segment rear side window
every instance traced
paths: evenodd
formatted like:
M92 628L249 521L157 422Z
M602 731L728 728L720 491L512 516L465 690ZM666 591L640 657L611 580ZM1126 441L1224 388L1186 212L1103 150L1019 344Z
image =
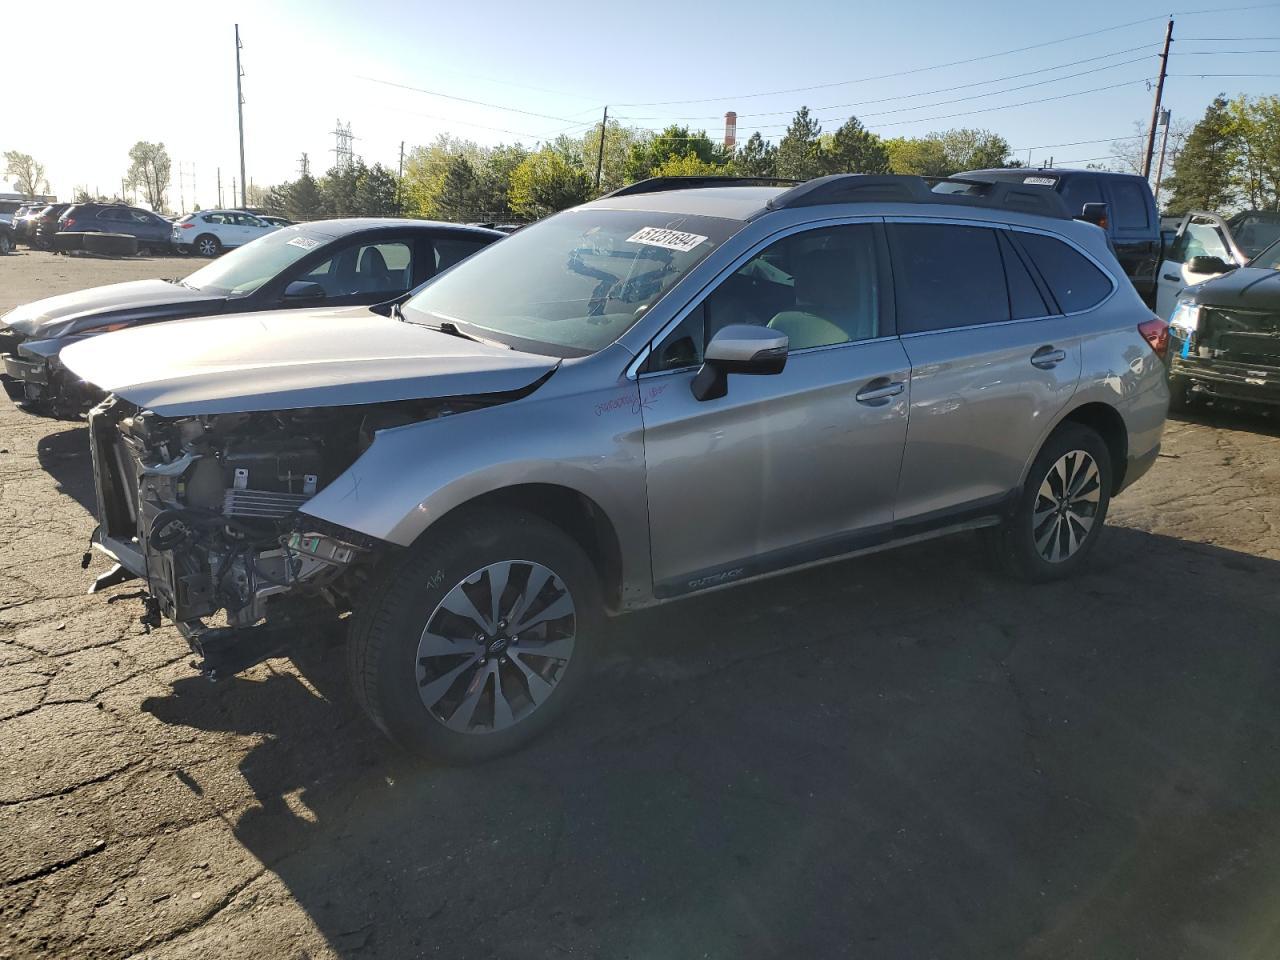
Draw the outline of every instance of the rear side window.
M893 262L899 334L907 334L1009 320L1011 316L1003 264L995 229L947 224L918 224L890 223L888 227Z
M434 272L440 272L467 258L487 244L478 240L462 238L437 238L432 241L434 246L436 263Z
M1150 226L1149 209L1146 194L1142 186L1128 179L1115 181L1110 185L1115 207L1114 213L1117 229L1123 231L1146 231Z
M1062 241L1040 234L1017 232L1018 241L1029 254L1063 313L1073 313L1093 308L1109 295L1113 287L1112 280L1081 254Z
M1048 316L1052 313L1046 303L1021 256L1002 230L999 240L1008 286L1011 319L1028 319Z

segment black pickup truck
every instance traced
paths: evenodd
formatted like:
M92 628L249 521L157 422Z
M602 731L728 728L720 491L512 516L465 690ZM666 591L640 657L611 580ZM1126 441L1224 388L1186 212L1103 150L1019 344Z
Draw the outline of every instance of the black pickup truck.
M956 174L954 178L987 181L1003 181L1042 186L1056 191L1062 196L1073 216L1081 217L1087 204L1106 204L1107 212L1106 229L1118 259L1137 291L1153 307L1156 291L1156 274L1162 248L1159 218L1154 197L1146 179L1138 175L1092 170L1049 168L1002 168L972 171Z

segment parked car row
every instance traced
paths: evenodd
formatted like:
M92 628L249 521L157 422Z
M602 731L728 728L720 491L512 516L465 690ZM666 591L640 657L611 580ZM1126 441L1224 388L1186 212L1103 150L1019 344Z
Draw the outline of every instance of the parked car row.
M0 318L12 345L5 359L28 404L60 395L74 409L102 396L88 416L99 525L91 545L116 563L94 589L143 579L146 625L174 622L212 677L226 676L300 641L324 610L351 611L348 662L356 695L377 727L403 746L446 761L473 762L516 748L545 728L585 682L604 617L821 562L962 531L979 530L1000 569L1037 582L1077 572L1095 547L1111 501L1155 463L1168 404L1168 328L1140 299L1106 234L1041 183L837 175L798 185L728 178L664 178L635 184L506 235L478 228L396 221L317 224L266 234L182 281L126 284L27 306Z
M260 216L237 210L210 210L190 214L174 222L143 208L116 203L43 203L18 205L12 215L12 242L43 249L56 248L56 234L104 233L134 237L139 253L194 253L211 258L292 222L280 217Z

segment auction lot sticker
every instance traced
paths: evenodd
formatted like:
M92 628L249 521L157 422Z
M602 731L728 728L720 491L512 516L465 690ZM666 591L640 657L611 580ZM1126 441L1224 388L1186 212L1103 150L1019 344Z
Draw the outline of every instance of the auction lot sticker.
M688 252L709 238L703 236L664 228L650 227L644 227L628 238L626 242L650 245L683 252Z
M1024 177L1023 184L1054 186L1057 182L1055 177L1033 176Z
M309 237L298 236L287 241L288 245L300 247L306 250L314 249L320 245L320 241Z

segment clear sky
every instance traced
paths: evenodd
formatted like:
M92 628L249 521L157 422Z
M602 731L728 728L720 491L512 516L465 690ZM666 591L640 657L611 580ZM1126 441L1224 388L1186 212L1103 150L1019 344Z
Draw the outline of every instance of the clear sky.
M881 135L914 135L955 126L987 127L1005 135L1024 160L1077 163L1108 155L1110 139L1132 134L1135 120L1147 121L1167 6L1148 0L1081 0L1044 6L1017 0L893 3L740 0L734 3L654 0L641 4L490 0L424 3L237 0L204 4L49 0L41 4L7 5L0 17L6 44L0 149L28 151L46 164L52 190L67 199L77 184L108 193L118 189L130 145L140 139L165 141L175 164L170 206L215 205L218 167L229 204L231 178L238 175L233 24L240 22L243 46L247 170L260 186L295 177L303 150L318 174L332 163L336 121L351 123L356 154L394 167L402 139L409 149L445 131L484 143L519 140L526 145L597 122L603 105L633 125L658 128L675 118L720 136L724 110L738 111L740 138L758 128L776 142L795 108L807 103L831 130L852 112ZM1280 3L1180 0L1165 100L1177 118L1197 119L1214 93L1280 93ZM392 82L508 108L500 109L397 88Z

